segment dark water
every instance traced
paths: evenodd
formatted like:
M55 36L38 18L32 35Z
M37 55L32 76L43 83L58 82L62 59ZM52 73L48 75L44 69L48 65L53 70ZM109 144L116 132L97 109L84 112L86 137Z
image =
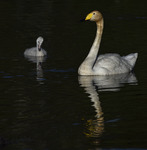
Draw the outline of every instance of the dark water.
M147 53L147 0L136 1L130 0L104 0L84 1L80 0L76 1L66 0L61 1L57 0L0 0L0 84L0 148L8 150L30 150L39 149L43 150L62 149L115 150L134 150L147 149L147 86L147 63L146 59ZM114 52L123 55L135 52L139 52L139 57L133 74L126 74L117 76L103 77L79 77L77 73L78 67L86 56L94 39L95 33L95 24L90 22L82 23L79 20L86 16L90 11L95 9L100 10L103 14L105 21L105 26L100 51L102 53ZM36 38L40 35L44 37L43 48L48 52L48 56L44 61L40 58L36 59L29 59L24 58L23 53L26 48L35 46Z

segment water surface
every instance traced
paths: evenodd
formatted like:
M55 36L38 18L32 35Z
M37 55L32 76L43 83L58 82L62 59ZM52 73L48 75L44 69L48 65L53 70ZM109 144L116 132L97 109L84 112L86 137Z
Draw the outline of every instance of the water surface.
M0 3L0 53L0 79L1 83L0 90L0 148L8 150L17 149L31 150L36 149L48 150L53 149L78 149L101 150L134 150L147 149L147 120L147 96L146 92L147 84L146 57L147 53L146 49L147 21L146 1L132 1L112 0L108 1L96 0L92 2L79 1L37 0L28 1L22 0L6 1L2 0ZM104 32L100 49L100 54L105 53L113 52L125 55L129 53L138 52L139 56L133 73L106 77L101 77L97 76L91 77L82 77L78 76L77 71L78 67L86 56L90 48L95 36L95 24L90 22L82 23L79 21L83 18L93 9L98 9L103 13L105 24ZM33 47L38 36L44 36L43 48L48 52L47 58L24 58L23 53L26 48Z

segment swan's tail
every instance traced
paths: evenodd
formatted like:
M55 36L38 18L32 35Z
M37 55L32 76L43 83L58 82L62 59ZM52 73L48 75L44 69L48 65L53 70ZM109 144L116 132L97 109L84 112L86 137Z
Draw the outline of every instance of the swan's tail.
M126 56L123 57L130 65L132 68L130 69L133 69L135 65L136 61L138 57L138 53L134 53L130 54Z

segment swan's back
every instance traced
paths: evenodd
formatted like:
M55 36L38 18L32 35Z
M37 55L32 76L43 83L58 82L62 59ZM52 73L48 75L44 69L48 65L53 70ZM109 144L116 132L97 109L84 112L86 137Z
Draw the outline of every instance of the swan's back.
M126 56L122 57L132 66L132 70L134 68L136 61L138 57L138 53L134 53L130 54Z
M119 54L109 54L99 55L97 60L93 68L94 72L97 74L102 75L119 74L129 72L133 69L134 66L138 55L137 54L136 52L135 54L131 54L126 56L121 57Z

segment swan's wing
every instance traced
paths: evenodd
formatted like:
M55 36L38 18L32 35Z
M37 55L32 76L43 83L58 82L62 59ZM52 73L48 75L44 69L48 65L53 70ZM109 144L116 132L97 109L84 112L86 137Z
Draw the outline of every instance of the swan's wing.
M116 54L106 54L104 55L100 55L97 60L94 67L102 67L106 68L110 70L115 68L119 66L121 64L119 63L123 63L122 62L120 55Z
M98 72L105 75L112 74L117 74L127 72L129 71L129 65L120 55L116 54L104 54L106 55L101 55L98 57L96 62L93 68L94 71L97 72Z
M132 67L133 68L136 62L138 55L138 53L133 53L126 56L121 57L126 60Z

